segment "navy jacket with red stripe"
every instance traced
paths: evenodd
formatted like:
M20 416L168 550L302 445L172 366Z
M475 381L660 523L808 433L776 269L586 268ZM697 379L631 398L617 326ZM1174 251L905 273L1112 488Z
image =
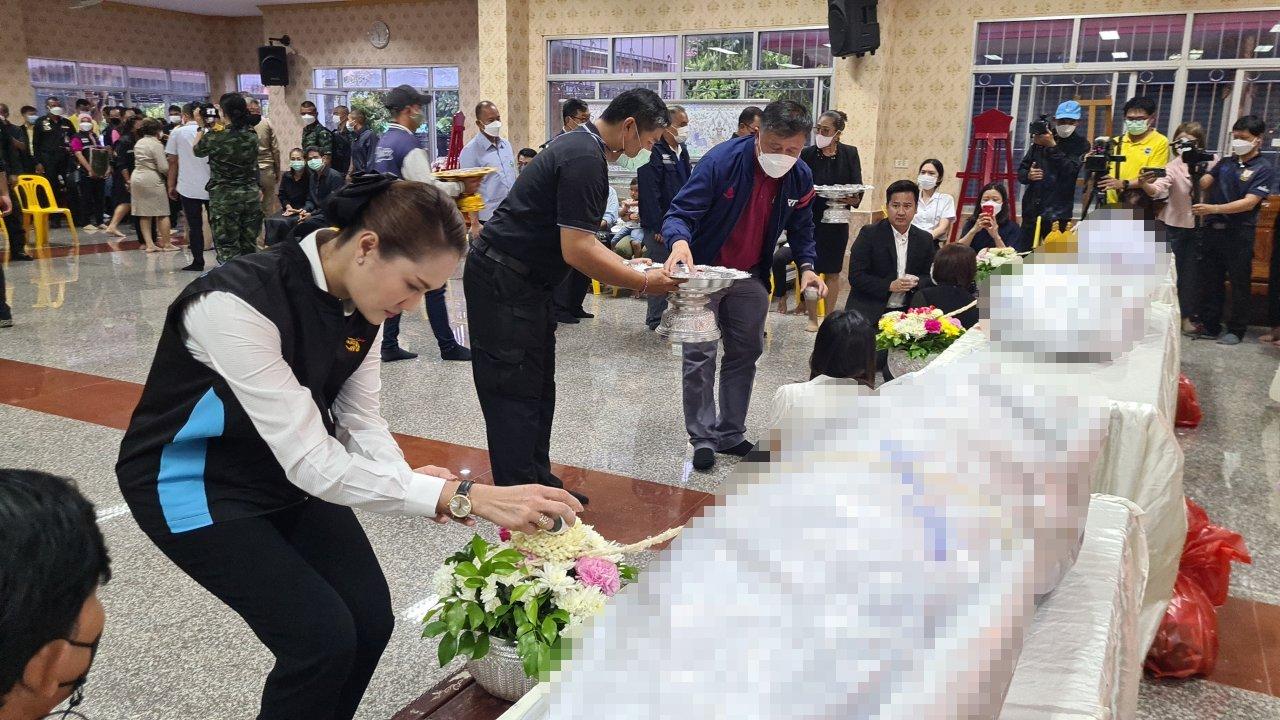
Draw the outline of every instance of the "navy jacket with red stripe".
M698 161L688 181L672 201L662 225L662 237L668 246L678 240L688 240L695 264L713 264L750 198L757 165L756 137L747 136L729 140L711 149ZM784 176L767 231L761 241L760 259L752 273L767 283L778 238L785 229L797 265L816 261L812 207L815 196L811 170L803 161L797 160L796 165Z

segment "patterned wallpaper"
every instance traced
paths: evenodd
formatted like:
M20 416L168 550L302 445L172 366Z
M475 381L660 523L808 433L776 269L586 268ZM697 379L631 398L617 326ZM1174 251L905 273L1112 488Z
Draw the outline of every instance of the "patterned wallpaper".
M0 18L4 18L4 22L0 22L0 101L11 106L11 116L16 117L21 105L31 103L33 98L26 69L26 38L22 23L13 21L21 18L21 10L22 4L20 0L0 0Z
M299 144L302 131L297 107L305 98L312 71L316 67L367 66L457 65L460 69L460 92L462 107L469 117L479 92L477 0L422 0L414 3L402 2L262 6L264 37L279 37L287 32L292 42L289 55L291 82L290 86L269 88L270 120L281 135L280 146L286 148ZM380 20L390 27L390 42L385 49L376 49L366 37L373 23Z

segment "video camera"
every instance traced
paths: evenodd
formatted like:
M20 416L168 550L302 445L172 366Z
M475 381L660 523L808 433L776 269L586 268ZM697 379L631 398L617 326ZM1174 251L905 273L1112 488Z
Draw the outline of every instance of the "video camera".
M1181 158L1184 164L1189 168L1205 167L1215 159L1213 154L1197 147L1195 143L1187 140L1183 140L1172 143L1171 147Z
M1048 114L1041 114L1037 120L1030 123L1029 131L1032 138L1052 132L1052 125Z
M1086 172L1100 176L1108 174L1111 170L1110 165L1125 162L1125 156L1118 154L1112 154L1113 146L1112 138L1105 136L1100 136L1094 140L1093 144L1084 159L1084 168Z
M214 122L220 119L220 113L217 106L209 103L200 104L199 111L200 116L205 120L206 124Z

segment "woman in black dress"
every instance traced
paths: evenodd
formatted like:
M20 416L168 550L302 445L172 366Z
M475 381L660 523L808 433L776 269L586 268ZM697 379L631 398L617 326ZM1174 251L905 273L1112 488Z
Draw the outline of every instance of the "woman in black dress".
M113 146L112 169L112 187L110 204L114 207L110 223L103 231L108 235L120 238L126 237L125 233L119 231L117 226L130 214L131 208L130 180L134 169L134 146L137 128L143 119L135 115L121 124L121 136Z
M948 314L956 313L953 317L961 323L966 330L970 329L980 320L976 302L975 280L977 267L976 253L972 248L958 243L948 243L938 250L931 269L931 277L935 284L919 290L912 295L911 307L935 307Z
M839 142L847 121L847 114L837 110L830 110L821 115L815 127L815 145L804 149L800 157L812 169L814 185L862 184L862 174L857 147ZM844 259L849 242L849 223L824 223L822 219L827 206L827 200L819 196L812 203L817 256L814 270L823 275L828 287L826 308L837 309L841 286L840 273L846 264ZM816 299L805 302L809 318L808 331L818 331L817 303ZM775 293L785 305L785 288L775 288ZM856 195L849 198L855 208L861 203L861 195Z

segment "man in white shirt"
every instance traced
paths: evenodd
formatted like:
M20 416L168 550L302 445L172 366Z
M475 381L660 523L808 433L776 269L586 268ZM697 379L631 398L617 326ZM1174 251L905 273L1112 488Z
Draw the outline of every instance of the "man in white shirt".
M208 208L209 196L206 186L211 176L207 158L196 157L193 152L197 133L203 121L200 116L198 103L188 103L182 107L182 125L171 132L166 145L166 153L168 164L167 184L169 197L180 202L186 219L192 260L183 270L203 273L205 267L204 258L205 243L203 211Z
M461 151L459 162L460 168L493 167L498 171L483 177L479 190L486 206L478 214L479 223L487 223L493 213L506 197L515 181L517 174L512 146L501 135L502 124L500 111L492 101L483 101L476 105L475 122L480 131Z

